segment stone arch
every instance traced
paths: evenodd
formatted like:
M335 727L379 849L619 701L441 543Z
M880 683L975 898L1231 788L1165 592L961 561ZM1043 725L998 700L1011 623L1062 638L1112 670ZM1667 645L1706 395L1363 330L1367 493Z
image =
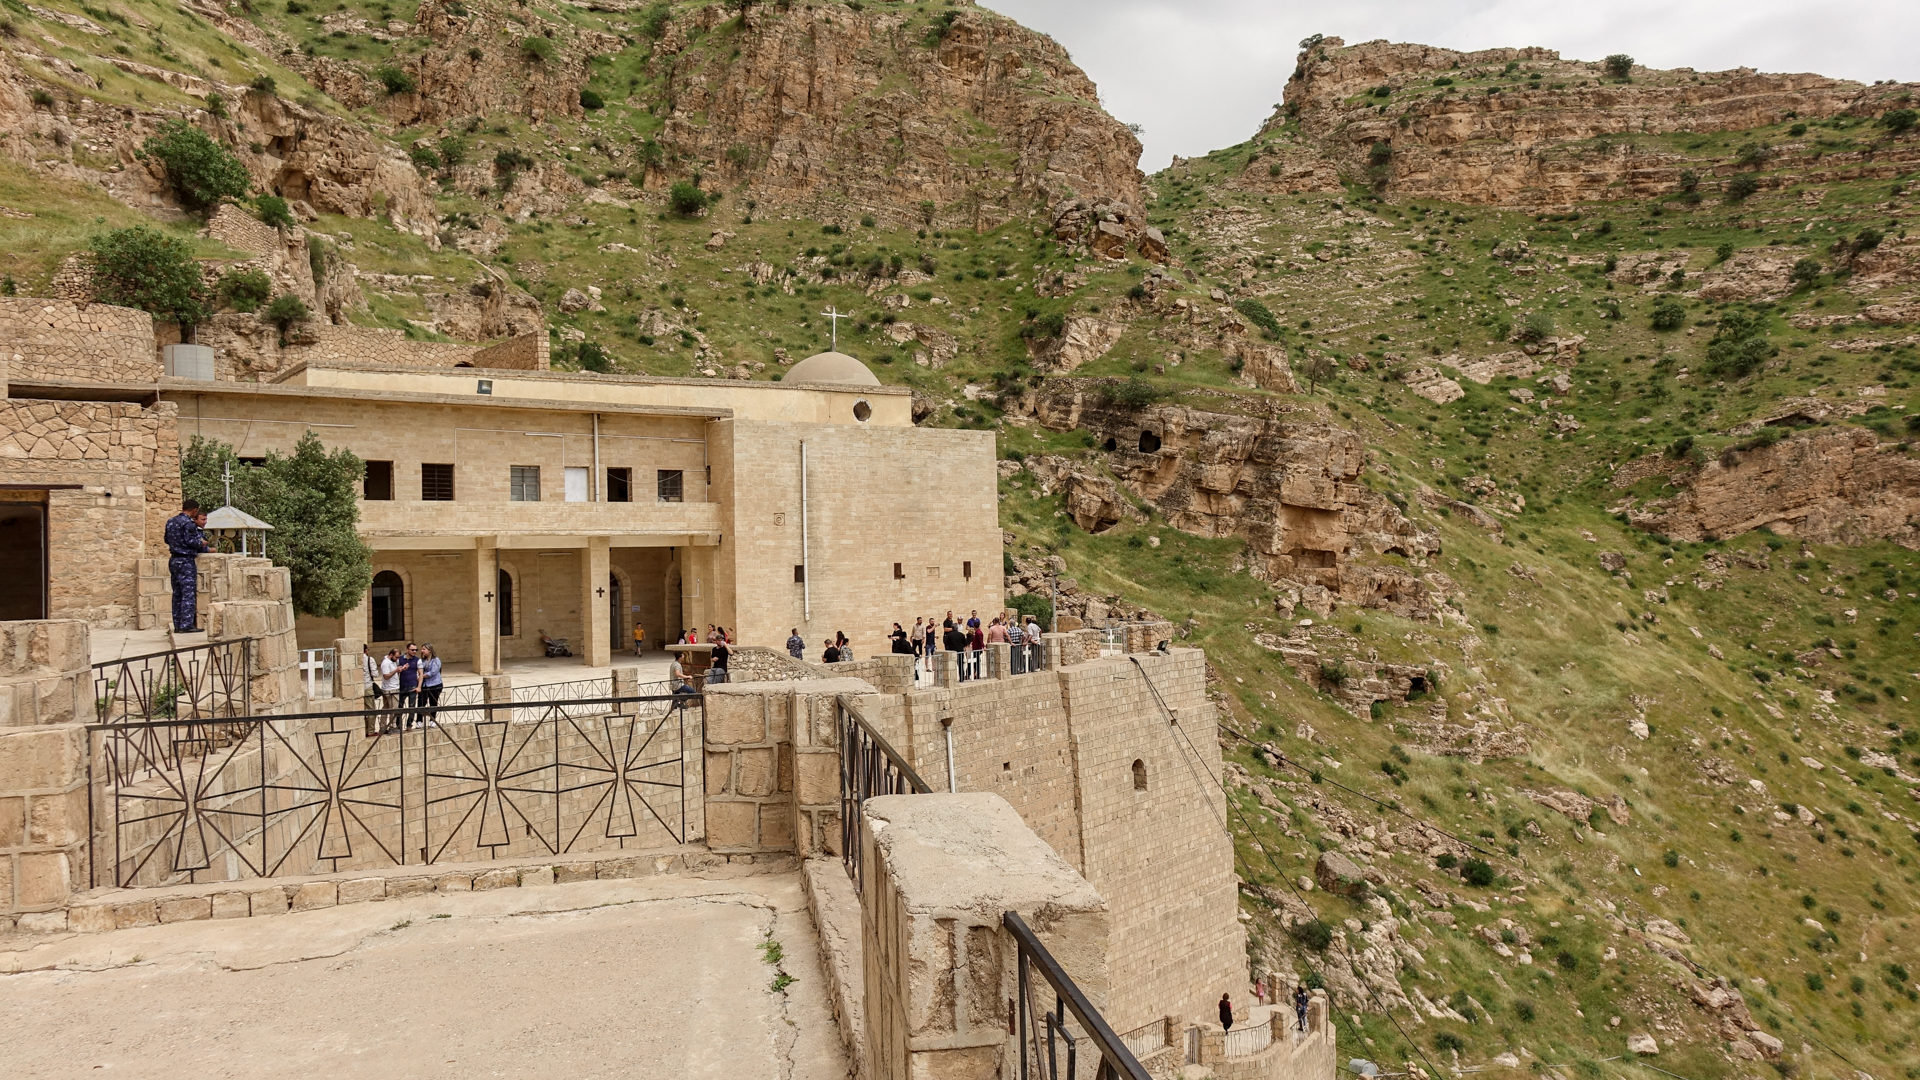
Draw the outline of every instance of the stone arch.
M1131 768L1133 789L1137 792L1146 792L1148 788L1148 779L1146 767L1142 759L1134 759Z
M501 640L518 640L522 626L523 575L514 563L501 558L498 563L496 591L498 598L496 631Z
M610 610L609 638L614 654L631 648L634 617L632 609L638 602L638 595L634 590L631 574L616 566L609 566L610 593L616 593L619 600L619 610Z
M415 592L409 571L402 565L376 563L368 592L368 637L370 642L405 641L408 628L416 625L414 614ZM376 622L375 597L377 590L387 590L388 602L396 601L391 615L397 616L397 626L391 616L383 622Z

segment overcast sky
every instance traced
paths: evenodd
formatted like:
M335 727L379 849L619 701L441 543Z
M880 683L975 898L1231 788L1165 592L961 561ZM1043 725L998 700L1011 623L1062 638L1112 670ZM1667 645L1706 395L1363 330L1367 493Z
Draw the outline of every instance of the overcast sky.
M1920 80L1920 0L1576 0L1344 0L1336 4L1283 0L979 0L1060 42L1100 88L1106 110L1124 122L1144 124L1142 168L1150 173L1164 167L1173 155L1194 156L1248 139L1279 100L1302 39L1314 33L1343 37L1349 44L1380 38L1464 49L1535 45L1553 48L1569 59L1596 59L1626 51L1643 65L1717 70L1745 66L1765 71L1812 72L1870 82L1879 79Z

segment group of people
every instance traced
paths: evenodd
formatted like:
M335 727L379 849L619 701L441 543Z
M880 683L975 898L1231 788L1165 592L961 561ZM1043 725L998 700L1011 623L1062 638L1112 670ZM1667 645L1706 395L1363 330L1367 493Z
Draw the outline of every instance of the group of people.
M988 645L1003 644L1011 645L1012 674L1020 674L1038 667L1042 630L1036 618L1012 613L991 616L984 624L977 609L960 619L950 609L938 623L930 616L916 619L910 630L896 621L889 636L892 654L915 656L917 667L931 673L935 670L936 654L943 651L958 654L958 678L962 681L983 678L983 655Z
M1296 984L1292 998L1298 1030L1303 1033L1308 1030L1309 1007L1311 998L1304 984ZM1222 1029L1230 1031L1236 1021L1229 993L1224 992L1217 1006ZM1253 990L1257 1002L1266 1003L1267 988L1263 979L1255 982Z
M729 680L731 655L735 640L734 633L726 627L708 624L704 642L710 646L709 663L704 678L704 683L723 683ZM676 695L696 693L680 655L675 654L670 666L669 679ZM698 629L689 627L683 635L675 639L675 644L701 644L702 639ZM641 652L642 626L635 624L636 656Z
M851 643L844 632L836 632L834 637L823 640L822 663L836 663L853 660L854 656ZM797 628L793 628L786 642L786 651L793 659L804 659L806 645Z
M404 649L395 646L383 656L376 656L369 646L363 645L363 676L367 735L388 734L410 728L423 727L434 720L443 688L442 663L432 643L417 644L409 642Z

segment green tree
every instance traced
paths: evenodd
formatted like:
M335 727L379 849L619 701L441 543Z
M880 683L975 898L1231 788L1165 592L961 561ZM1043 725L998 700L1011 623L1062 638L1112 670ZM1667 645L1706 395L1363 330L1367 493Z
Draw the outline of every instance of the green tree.
M577 357L582 370L598 373L610 373L612 369L611 359L603 347L596 342L586 341L578 346Z
M1752 173L1741 173L1734 176L1727 181L1725 188L1725 199L1730 202L1741 202L1758 191L1759 185L1757 178Z
M1551 313L1544 310L1537 310L1528 314L1521 325L1517 336L1520 341L1530 343L1542 342L1554 335L1556 328L1556 323Z
M1766 324L1763 316L1742 308L1730 308L1720 314L1715 334L1708 344L1707 358L1709 370L1716 374L1730 375L1737 378L1749 375L1776 352L1766 335Z
M1618 79L1627 79L1630 75L1635 62L1632 56L1622 53L1616 53L1608 56L1603 60L1604 69L1609 76Z
M578 96L579 103L583 109L590 111L601 110L605 104L603 96L594 90L587 88L582 88Z
M552 41L545 37L531 36L521 40L520 50L524 60L535 63L548 63L555 59L557 53Z
M99 302L145 310L156 318L190 327L205 319L208 298L199 265L188 242L141 225L93 236L90 246L93 256L92 280Z
M708 206L709 198L694 182L683 180L672 185L669 195L669 205L674 213L683 217L695 217Z
M1900 108L1889 111L1881 116L1880 123L1889 129L1892 134L1897 135L1902 134L1911 129L1920 121L1920 114L1911 108Z
M275 326L280 335L281 343L285 345L285 335L292 326L309 318L311 313L304 301L292 294L286 293L276 297L260 312L258 317L263 321Z
M1309 393L1315 392L1320 383L1331 381L1337 370L1332 358L1324 355L1311 355L1307 361L1303 371L1309 382Z
M245 167L234 155L197 128L177 119L168 121L142 144L142 152L160 161L165 169L169 185L182 204L192 211L207 211L224 199L241 197L250 189L251 181Z
M375 76L389 95L394 95L414 92L418 87L416 79L407 71L396 66L388 65L377 68L374 72Z
M261 466L242 466L232 446L196 436L181 456L182 494L209 506L223 503L222 467L230 467L235 478L233 505L275 526L268 539L268 554L274 563L291 570L293 604L298 613L338 618L359 603L372 579L372 551L357 534L358 498L364 474L364 462L345 448L329 453L314 432L307 431L289 456L270 451Z
M640 169L639 186L644 187L648 174L662 165L665 159L664 149L653 138L647 138L634 147L634 158Z
M1053 605L1046 595L1030 592L1013 597L1008 601L1008 605L1021 614L1032 618L1045 630L1050 630L1053 624Z

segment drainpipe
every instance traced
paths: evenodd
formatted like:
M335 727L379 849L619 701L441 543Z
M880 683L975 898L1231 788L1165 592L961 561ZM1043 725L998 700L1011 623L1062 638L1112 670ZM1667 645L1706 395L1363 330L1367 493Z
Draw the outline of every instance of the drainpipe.
M811 584L808 519L808 463L806 442L800 441L800 473L802 553L803 605L804 621L811 622L810 588Z
M955 774L954 747L951 728L952 722L952 716L946 716L941 719L944 735L949 793L957 793L957 782Z

